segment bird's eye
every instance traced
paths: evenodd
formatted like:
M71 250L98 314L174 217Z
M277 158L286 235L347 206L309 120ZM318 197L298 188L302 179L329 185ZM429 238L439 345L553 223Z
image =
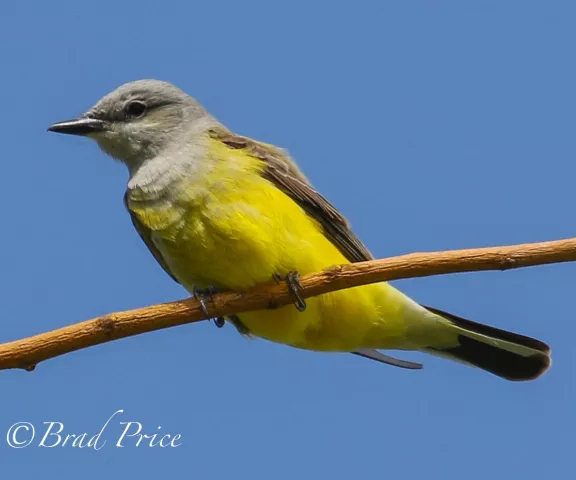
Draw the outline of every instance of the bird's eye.
M127 104L124 109L126 116L133 118L137 118L143 116L146 111L146 106L143 102L139 101L132 101Z

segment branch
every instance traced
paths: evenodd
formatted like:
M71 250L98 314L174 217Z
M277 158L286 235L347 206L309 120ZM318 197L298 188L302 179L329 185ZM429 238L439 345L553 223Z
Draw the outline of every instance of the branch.
M576 238L564 240L509 246L427 253L416 253L372 261L334 266L320 272L301 277L301 297L306 298L329 292L377 282L454 273L487 270L503 270L554 263L576 261ZM131 336L206 319L198 302L192 298L184 300L110 314L30 337L0 345L0 369L21 368L31 371L42 361L88 347ZM279 284L272 282L254 288L244 293L233 292L221 293L214 296L214 302L208 302L209 312L213 317L230 315L248 311L277 308L294 302L284 281Z

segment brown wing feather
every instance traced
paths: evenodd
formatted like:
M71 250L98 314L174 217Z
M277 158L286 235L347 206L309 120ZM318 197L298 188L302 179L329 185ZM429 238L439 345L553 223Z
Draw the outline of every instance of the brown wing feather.
M254 141L248 138L235 135L225 130L214 129L209 132L212 137L217 139L232 149L243 149L251 155L265 162L264 177L274 184L303 208L307 214L319 222L322 226L326 235L348 260L352 262L366 261L373 258L369 251L350 229L348 222L345 218L333 205L314 189L292 160L279 148Z
M149 230L143 225L139 222L136 216L130 209L128 205L127 196L127 192L124 196L124 203L127 210L130 215L133 225L136 230L156 260L168 275L175 281L179 283L175 277L170 271L168 266L163 258L161 253L151 239Z

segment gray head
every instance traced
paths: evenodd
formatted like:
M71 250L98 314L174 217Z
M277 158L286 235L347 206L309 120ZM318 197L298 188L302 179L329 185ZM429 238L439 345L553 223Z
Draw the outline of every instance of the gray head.
M175 144L174 140L194 129L200 130L207 125L216 122L197 101L170 83L154 80L138 80L121 86L104 97L86 113L73 120L56 123L49 127L49 131L90 137L97 141L101 149L113 157L129 165L139 164Z

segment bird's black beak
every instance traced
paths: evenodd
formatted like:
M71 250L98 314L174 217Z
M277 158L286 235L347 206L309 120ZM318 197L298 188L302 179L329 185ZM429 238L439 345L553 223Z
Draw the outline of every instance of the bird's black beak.
M107 123L101 120L87 117L80 117L76 119L55 123L48 128L48 131L59 133L77 135L88 135L90 134L104 131Z

